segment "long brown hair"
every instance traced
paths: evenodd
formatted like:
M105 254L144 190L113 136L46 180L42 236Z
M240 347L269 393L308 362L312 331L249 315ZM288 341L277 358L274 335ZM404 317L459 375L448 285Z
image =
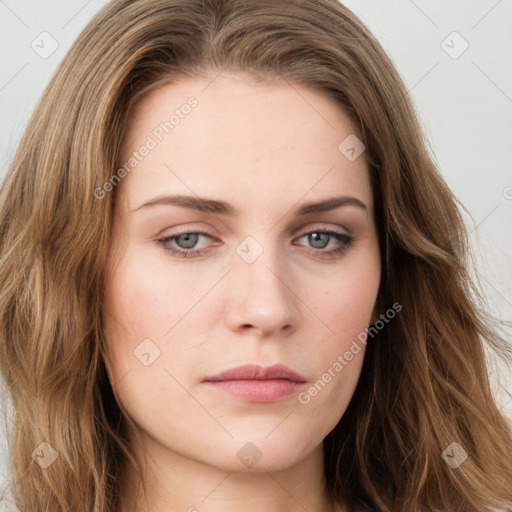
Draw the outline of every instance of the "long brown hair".
M499 508L512 511L512 430L492 396L485 349L511 360L512 347L485 311L477 283L469 277L470 257L467 234L458 204L436 168L406 88L383 49L357 17L336 0L117 0L109 2L85 28L61 63L34 112L2 186L0 197L0 369L12 407L8 437L11 494L21 512L118 512L119 479L127 463L137 468L126 441L125 423L105 371L101 303L116 190L97 194L115 173L130 104L156 84L186 76L215 76L224 70L256 76L261 80L278 77L325 92L348 113L366 147L364 155L370 167L383 269L378 301L384 307L397 301L403 308L399 315L368 342L362 373L352 400L337 427L324 439L326 480L333 502L387 512L420 511L484 512ZM446 462L455 451L469 455L457 468ZM41 453L59 456L46 469L36 462Z

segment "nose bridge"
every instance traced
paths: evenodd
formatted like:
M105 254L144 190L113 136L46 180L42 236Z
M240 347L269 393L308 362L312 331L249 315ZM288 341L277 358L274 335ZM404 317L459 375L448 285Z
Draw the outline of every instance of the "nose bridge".
M252 287L267 289L273 293L277 292L280 294L286 293L281 289L284 288L289 292L289 288L284 281L290 278L285 276L286 272L285 257L271 233L264 233L262 232L248 236L237 246L236 251L238 258L236 265L241 273L240 279L248 279Z
M236 294L232 303L237 321L244 324L248 324L266 331L276 330L285 326L295 324L298 312L294 289L295 285L289 267L286 263L285 257L272 234L264 232L248 236L236 247L235 268L231 278L237 283L235 288Z

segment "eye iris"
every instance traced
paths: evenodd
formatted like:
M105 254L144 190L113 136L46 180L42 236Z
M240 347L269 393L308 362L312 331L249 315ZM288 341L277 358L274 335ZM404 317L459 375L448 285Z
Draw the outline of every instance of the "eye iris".
M310 243L311 242L312 242L312 246L316 248L325 248L328 242L329 234L320 232L315 232L308 235ZM325 237L325 243L320 243L320 246L315 245L319 240L321 237Z
M197 242L198 234L191 233L187 233L181 235L176 238L176 242L181 248L185 249L189 249L193 248L196 244ZM180 239L184 240L185 242L185 246L183 246L179 243Z

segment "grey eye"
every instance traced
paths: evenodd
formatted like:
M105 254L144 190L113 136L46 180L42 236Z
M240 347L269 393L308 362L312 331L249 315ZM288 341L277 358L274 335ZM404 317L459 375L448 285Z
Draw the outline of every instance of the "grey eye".
M314 248L320 249L324 248L328 245L329 239L332 235L330 235L327 233L317 232L313 232L308 235L308 242L310 242ZM322 236L324 240L324 243L322 243Z
M200 235L196 233L186 233L181 235L174 238L175 242L180 248L185 249L192 249L197 243L198 239ZM183 245L179 242L181 241L185 243Z

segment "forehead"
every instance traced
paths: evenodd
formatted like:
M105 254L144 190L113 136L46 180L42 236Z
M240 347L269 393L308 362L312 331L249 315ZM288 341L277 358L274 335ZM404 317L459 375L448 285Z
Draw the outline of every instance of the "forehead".
M120 186L131 210L152 196L165 193L186 193L227 199L241 209L245 206L262 206L275 202L295 204L302 197L309 200L344 194L354 195L371 203L372 193L364 154L352 161L339 148L341 142L356 136L353 124L343 109L324 93L282 80L274 80L268 83L257 83L245 76L222 74L216 77L201 79L188 78L153 88L138 101L130 113L119 161L120 166L127 164L130 171Z

